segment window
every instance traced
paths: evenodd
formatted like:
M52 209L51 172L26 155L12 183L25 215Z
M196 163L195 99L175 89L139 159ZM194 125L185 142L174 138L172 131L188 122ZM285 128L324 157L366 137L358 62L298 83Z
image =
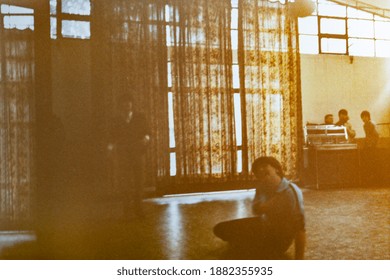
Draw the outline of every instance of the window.
M374 21L370 20L352 19L348 19L348 33L349 37L366 38L374 38Z
M231 29L232 55L232 73L233 77L234 101L234 110L235 128L236 134L237 156L237 172L242 172L242 130L241 107L240 86L239 68L238 61L238 19L239 15L238 6L238 0L232 0L231 19Z
M374 40L366 39L353 38L349 39L349 54L355 56L375 56L375 42Z
M91 35L90 32L90 23L91 5L90 0L50 0L51 29L51 39L63 38L89 39Z
M33 9L32 9L21 7L11 5L7 5L3 4L2 6L1 4L1 13L3 21L4 27L4 28L9 29L14 29L12 28L21 29L19 30L29 29L33 30L34 28L34 13Z
M311 16L298 19L300 39L300 52L304 54L344 54L358 56L367 56L390 57L390 51L388 47L390 43L390 19L378 16L372 13L360 10L353 7L349 7L326 0L311 0L317 4L317 11Z
M321 43L321 53L326 53L341 54L345 54L347 51L346 39L326 38L321 38L320 45Z
M310 54L318 54L319 52L318 35L318 20L316 16L311 16L304 18L300 18L298 21L298 27L300 35L299 36L299 41L300 51L301 53Z
M345 19L333 18L324 18L320 17L320 34L329 34L334 36L337 35L346 35L346 24Z

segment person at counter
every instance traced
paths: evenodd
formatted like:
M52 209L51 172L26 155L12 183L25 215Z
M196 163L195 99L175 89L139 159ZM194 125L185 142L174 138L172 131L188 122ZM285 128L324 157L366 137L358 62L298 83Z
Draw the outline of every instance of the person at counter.
M334 121L333 114L326 114L324 118L324 125L333 125L334 123Z
M379 135L376 129L375 124L371 121L371 117L369 111L362 111L360 116L364 124L363 126L365 133L365 137L363 147L361 151L362 167L362 180L363 184L368 186L380 184L381 178L380 172L381 166L376 148L379 139Z
M378 145L377 144L379 138L379 135L376 129L375 125L371 120L370 112L366 111L362 111L360 116L364 124L363 126L365 133L364 149L365 148L374 148Z
M356 135L356 133L354 129L353 131L352 125L348 122L349 120L348 111L345 109L340 109L338 113L339 120L334 124L337 126L342 126L346 127L349 142L353 142Z

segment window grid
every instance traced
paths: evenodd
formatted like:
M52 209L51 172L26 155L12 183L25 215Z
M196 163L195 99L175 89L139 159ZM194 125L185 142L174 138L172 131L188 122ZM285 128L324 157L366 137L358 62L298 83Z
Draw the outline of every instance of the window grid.
M84 39L90 39L90 23L91 5L90 0L50 0L51 30L51 38L54 39L61 38Z
M373 14L350 7L333 3L325 0L313 0L317 8L315 13L311 16L299 19L300 51L304 54L331 54L379 57L390 57L390 48L386 47L390 45L390 20ZM317 33L313 29L313 17L317 17ZM314 38L318 38L316 43ZM344 24L340 24L343 20Z

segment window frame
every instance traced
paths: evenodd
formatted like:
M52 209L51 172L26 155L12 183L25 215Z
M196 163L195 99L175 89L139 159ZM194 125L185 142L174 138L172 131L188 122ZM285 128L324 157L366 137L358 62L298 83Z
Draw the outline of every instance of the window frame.
M89 32L90 30L89 36L83 37L76 35L72 36L63 34L63 21L67 21L86 22L91 23L91 17L92 11L88 14L75 14L64 12L62 10L62 6L63 0L52 0L56 5L54 9L55 13L50 13L51 22L50 25L55 24L55 28L56 32L52 34L52 25L51 28L51 39L69 39L84 40L88 40L92 37L91 30L91 26L89 26ZM91 0L88 0L91 6L92 6ZM50 0L50 6L52 3Z
M317 8L315 12L309 17L317 17L317 34L307 33L298 30L300 38L309 37L317 37L318 46L313 45L306 48L304 52L299 52L302 54L320 54L343 55L347 55L371 57L390 57L390 53L383 53L381 46L382 45L390 44L390 36L383 36L383 32L377 32L377 28L380 27L380 22L390 22L390 18L386 18L385 16L379 16L372 12L361 10L357 8L339 3L334 3L327 0L313 0L313 1ZM344 35L333 33L329 33L321 32L321 24L322 19L333 19L345 21L345 33ZM355 36L350 34L350 29L351 21L359 20L371 22L373 27L373 34ZM340 52L326 51L326 47L324 46L323 39L345 40L345 51ZM362 52L362 53L355 54L351 46L351 41L358 41L362 39L362 43L369 41L372 41L374 50L366 53ZM327 14L323 11L319 11L319 4L324 5L328 2L332 5L344 6L346 10L345 16L335 13L336 14L331 13ZM302 22L301 25L306 23Z
M319 48L318 53L321 54L328 54L345 55L349 55L348 40L348 19L347 17L325 16L321 15L317 15L318 29L318 46ZM343 20L344 22L345 29L345 33L344 35L340 34L330 33L322 33L321 30L322 23L322 19L326 19ZM328 52L323 50L324 48L322 43L322 39L328 39L345 40L345 48L346 52L345 53L337 52Z

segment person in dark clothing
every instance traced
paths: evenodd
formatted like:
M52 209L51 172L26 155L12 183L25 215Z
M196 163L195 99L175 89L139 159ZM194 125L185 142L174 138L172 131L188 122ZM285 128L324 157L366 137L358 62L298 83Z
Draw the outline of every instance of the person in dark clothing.
M240 253L244 252L244 256L260 256L266 258L272 258L280 256L289 248L293 241L295 241L295 259L303 259L304 255L305 241L305 223L302 193L299 188L284 177L281 165L274 157L261 157L256 159L252 166L252 170L257 180L256 193L252 203L252 209L255 216L247 218L232 220L217 224L214 228L214 234L223 240L228 242L232 247Z
M113 120L111 130L109 135L110 139L108 146L108 150L111 155L115 152L116 158L116 173L118 186L121 194L125 218L131 217L132 212L138 215L142 215L142 202L145 166L145 155L148 144L150 140L150 131L145 116L141 113L133 110L133 101L132 96L127 94L120 97L119 102L119 115Z
M363 126L365 133L365 148L374 148L378 145L377 144L379 138L379 135L376 129L376 128L375 124L371 121L371 117L369 112L367 111L362 111L361 114L361 118L364 124Z
M381 183L381 176L379 170L381 169L380 164L377 148L377 144L379 139L379 135L376 129L375 125L371 120L371 114L367 111L361 111L361 118L364 124L363 127L365 132L365 136L363 148L361 151L362 163L362 182L366 185L377 185Z
M338 122L335 123L336 126L342 126L346 127L346 129L348 136L348 141L350 142L354 142L356 134L355 130L353 130L352 125L348 122L349 120L348 111L345 109L341 109L338 113L339 118Z

